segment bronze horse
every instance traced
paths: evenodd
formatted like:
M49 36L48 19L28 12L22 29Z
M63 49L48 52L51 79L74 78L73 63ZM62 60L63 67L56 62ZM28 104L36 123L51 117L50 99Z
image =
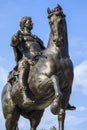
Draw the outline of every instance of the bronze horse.
M37 62L34 66L31 66L29 74L28 83L28 87L26 92L27 96L33 101L27 106L23 106L22 101L21 91L19 86L19 90L14 97L12 94L13 88L15 91L16 85L20 85L18 83L18 82L14 84L14 87L7 83L4 88L2 94L2 105L4 116L6 120L6 130L18 130L18 122L20 115L21 115L30 120L31 127L30 130L36 130L36 129L39 124L45 108L51 105L51 112L56 115L58 115L59 125L59 130L64 130L64 126L65 112L67 105L68 104L71 92L73 79L73 67L72 62L69 56L68 49L67 30L65 16L63 12L61 7L58 5L57 7L52 10L48 9L48 15L51 31L47 47L42 53L42 54Z

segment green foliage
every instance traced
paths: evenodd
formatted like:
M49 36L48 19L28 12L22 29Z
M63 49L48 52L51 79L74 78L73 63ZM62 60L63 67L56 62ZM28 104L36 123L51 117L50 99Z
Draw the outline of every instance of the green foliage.
M50 130L57 130L55 126L54 125L51 129L50 127Z
M55 126L52 126L53 127L49 129L51 130L57 130ZM43 130L47 130L45 129L40 129Z

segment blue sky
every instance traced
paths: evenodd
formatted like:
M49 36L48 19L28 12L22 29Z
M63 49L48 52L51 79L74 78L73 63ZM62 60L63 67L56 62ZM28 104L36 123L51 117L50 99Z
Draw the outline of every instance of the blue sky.
M34 27L32 33L35 34L40 37L43 41L45 46L47 45L50 30L48 22L47 13L47 9L49 6L52 10L59 3L62 7L66 16L68 32L69 48L69 53L74 65L74 77L73 88L70 101L72 105L76 105L77 108L76 111L70 111L66 113L65 128L65 130L69 129L70 130L86 130L87 128L87 100L86 102L87 94L87 1L85 0L81 1L77 0L63 0L31 0L33 1L27 0L2 0L4 1L0 1L0 76L0 94L1 96L2 89L6 82L7 76L9 72L13 68L15 64L13 52L12 48L10 47L10 43L11 37L18 29L19 31L19 21L22 16L31 16L34 24ZM42 130L40 129L45 128L47 130L49 130L54 124L57 128L58 127L57 118L57 116L52 115L48 107L45 111L44 115L39 126L36 130ZM19 121L19 128L22 130L29 129L29 121L21 117ZM0 104L0 130L5 130L5 126L4 125L5 121L3 117L1 106L1 101Z

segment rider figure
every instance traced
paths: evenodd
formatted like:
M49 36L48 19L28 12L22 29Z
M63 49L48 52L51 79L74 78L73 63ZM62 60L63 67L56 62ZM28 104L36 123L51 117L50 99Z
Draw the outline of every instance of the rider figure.
M22 93L24 103L23 103L24 105L29 104L30 101L32 104L32 100L28 99L27 95L26 95L25 91L27 87L28 76L29 72L30 64L32 65L37 62L35 60L35 59L38 60L38 56L39 56L41 51L45 49L45 48L41 39L40 39L35 35L32 34L31 31L33 29L33 25L31 17L30 17L24 16L26 17L22 17L20 21L20 30L15 33L12 37L11 42L11 46L13 47L15 59L17 66L19 77L19 82L22 87L23 90L24 88L24 91ZM67 109L72 110L76 109L74 108L76 107L69 105L71 104L68 104ZM13 75L14 77L14 74Z
M32 65L37 62L35 60L35 59L38 60L38 56L39 56L41 51L45 49L44 45L43 44L42 40L41 40L35 35L31 34L31 31L33 27L33 25L31 17L24 16L26 17L22 17L20 21L20 30L12 36L11 42L11 46L13 47L15 59L16 63L18 67L19 77L19 83L22 87L23 90L24 88L24 92L22 92L23 99L24 103L22 104L27 104L31 101L27 98L25 91L27 87L28 76L29 72L30 64Z

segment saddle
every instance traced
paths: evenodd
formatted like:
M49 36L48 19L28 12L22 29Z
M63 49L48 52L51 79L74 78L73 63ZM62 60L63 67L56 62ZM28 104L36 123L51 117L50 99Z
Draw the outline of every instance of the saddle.
M10 71L8 76L7 81L8 82L12 85L13 85L13 83L18 81L18 75L19 77L18 69L18 65L17 65L12 69L14 70Z
M18 81L19 77L18 64L12 69L14 70L10 71L8 76L7 81L8 82L12 85ZM27 60L30 65L30 66L34 66L36 64L40 57L44 57L42 56L42 52L37 52L39 53L32 58L33 59L28 59L27 57L23 56L23 59ZM20 59L20 61L21 61L21 60Z

